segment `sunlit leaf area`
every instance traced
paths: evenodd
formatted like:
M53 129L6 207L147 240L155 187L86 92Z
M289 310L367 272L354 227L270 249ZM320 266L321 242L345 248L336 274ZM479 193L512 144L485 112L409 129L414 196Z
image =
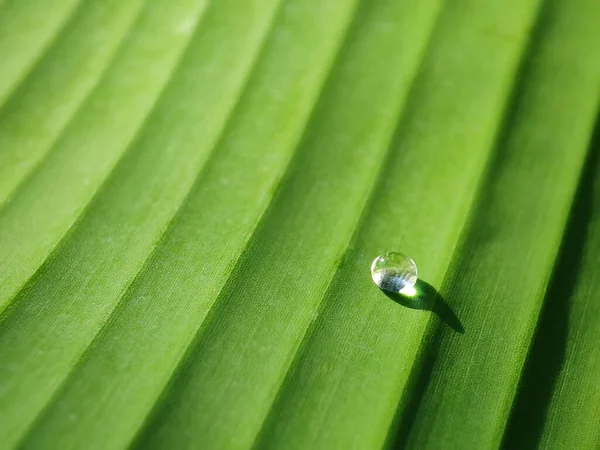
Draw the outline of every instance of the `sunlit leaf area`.
M585 0L0 0L0 449L113 450L125 449L310 450L432 449L437 450L538 449L593 450L600 446L600 1Z

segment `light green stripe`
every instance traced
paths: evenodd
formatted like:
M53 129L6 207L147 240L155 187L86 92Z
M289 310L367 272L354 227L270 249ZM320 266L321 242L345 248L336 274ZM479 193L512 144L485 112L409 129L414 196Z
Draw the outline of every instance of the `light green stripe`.
M0 78L0 105L25 76L30 69L44 54L72 17L72 13L77 10L77 6L85 0L0 0L0 59L1 63Z
M584 160L600 97L600 60L588 57L600 40L600 5L594 0L550 0L545 6L532 46L531 54L507 122L506 132L499 144L456 256L445 294L463 320L466 335L462 336L441 329L438 357L415 419L409 442L411 448L438 448L440 442L445 442L449 448L497 448L501 442L548 281L553 267Z
M377 255L390 250L405 252L416 260L421 279L438 288L445 273L502 119L507 96L538 7L538 2L513 1L510 6L493 2L469 2L451 1L445 5L393 144L391 157L370 200L364 219L324 299L322 308L289 372L263 431L258 447L276 448L293 441L294 448L380 448L386 441L431 313L397 304L381 292L372 282L369 271L370 263Z
M26 260L33 268L47 253L48 241L53 247L84 206L86 212L51 257L28 283L7 313L0 327L0 355L4 363L0 367L0 415L9 417L4 421L2 441L9 445L17 440L48 401L83 353L151 252L179 206L209 154L238 98L267 30L277 2L273 0L256 0L241 8L231 8L232 3L219 2L206 11L202 22L182 60L157 104L127 152L92 202L81 188L85 181L85 168L93 173L95 167L91 155L101 156L101 148L87 154L73 141L44 165L37 178L27 185L28 192L14 203L13 221L31 227L24 230L13 226L11 235L4 224L0 228L7 236L28 236L27 244L34 257ZM166 31L165 43L173 30L187 30L184 35L172 41L174 54L165 60L174 62L187 41L204 2L179 3L176 9L170 1L152 4L147 20L140 24L138 48L148 46L148 58L152 59L154 51L168 51L162 45L152 46L159 24ZM73 183L60 185L54 190L47 190L50 181L74 176ZM82 115L82 134L91 117ZM109 142L118 152L122 151L121 141ZM168 78L173 65L161 74ZM114 101L105 106L119 107L119 102ZM105 126L97 129L107 133L111 130ZM21 251L25 246L23 241L15 249ZM142 36L153 36L150 42ZM28 376L20 376L24 369Z
M78 109L102 77L140 10L143 0L104 0L84 2L68 22L54 43L45 51L44 55L31 72L20 84L18 88L7 100L0 110L0 209L15 193L15 189L31 172L47 153L66 126L76 115Z

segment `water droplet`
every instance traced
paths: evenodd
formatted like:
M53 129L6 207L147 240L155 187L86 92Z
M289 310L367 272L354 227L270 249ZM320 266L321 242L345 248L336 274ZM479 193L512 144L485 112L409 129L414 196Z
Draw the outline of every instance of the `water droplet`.
M376 285L383 290L390 292L399 293L402 291L413 291L417 278L417 268L415 262L409 257L401 253L393 252L388 252L377 257L373 262L371 266L371 270L372 278Z

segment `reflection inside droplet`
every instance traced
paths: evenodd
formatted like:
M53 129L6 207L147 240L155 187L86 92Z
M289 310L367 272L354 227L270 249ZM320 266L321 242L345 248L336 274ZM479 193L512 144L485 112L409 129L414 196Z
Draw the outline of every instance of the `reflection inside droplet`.
M389 292L400 293L407 296L413 296L417 293L414 287L417 280L417 268L415 263L409 256L396 252L388 252L377 257L372 263L371 268L372 279L379 288Z

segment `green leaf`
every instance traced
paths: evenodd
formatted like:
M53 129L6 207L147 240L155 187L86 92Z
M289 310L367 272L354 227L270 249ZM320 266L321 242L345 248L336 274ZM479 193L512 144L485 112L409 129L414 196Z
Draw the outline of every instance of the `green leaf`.
M570 220L563 239L561 253L554 269L555 274L548 289L538 331L532 346L530 358L525 367L518 395L505 437L505 447L510 448L521 442L528 446L552 446L558 443L566 447L574 443L583 448L596 448L600 438L597 422L599 411L600 392L596 381L599 361L595 344L598 336L598 313L594 298L598 284L597 270L598 234L600 230L598 204L600 184L598 183L600 127L597 123L593 141L580 182L576 199L572 207ZM577 411L577 418L572 412Z
M592 140L600 99L600 5L594 0L423 0L150 0L89 2L0 0L0 289L0 438L3 448L384 448L595 448L600 444L596 296L599 228L598 142ZM389 249L408 253L420 267L416 297L383 293L369 279L369 262Z
M117 0L108 0L103 2L85 3L75 10L71 19L64 22L62 32L49 46L31 72L14 90L6 100L0 113L2 119L0 132L2 137L0 144L3 150L0 162L0 204L10 195L17 185L33 171L60 136L63 129L77 113L77 108L101 78L107 65L138 12L142 1L121 2ZM8 57L7 70L1 79L10 78L7 82L0 82L0 86L7 85L0 93L0 100L11 91L11 85L17 84L24 66L30 64L31 54L41 43L26 41L12 28L16 26L36 26L32 23L45 8L42 4L31 6L22 2L4 5L8 11L0 15L6 19L0 23L0 36L8 35L4 43ZM62 10L64 1L51 10ZM93 52L89 52L90 46L98 49Z
M498 147L482 186L448 279L447 298L464 320L464 326L475 339L464 339L443 329L437 337L440 347L417 412L408 443L420 446L445 440L455 445L495 447L500 444L535 327L546 288L561 240L596 117L600 90L600 62L589 58L587 52L598 40L596 24L600 17L600 4L552 1L545 5L533 35L528 58L524 65L506 132L498 141ZM480 395L474 395L473 387L486 387ZM484 410L486 421L480 420ZM441 423L439 416L448 418Z

